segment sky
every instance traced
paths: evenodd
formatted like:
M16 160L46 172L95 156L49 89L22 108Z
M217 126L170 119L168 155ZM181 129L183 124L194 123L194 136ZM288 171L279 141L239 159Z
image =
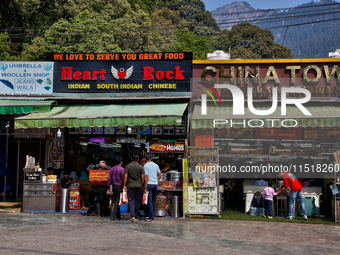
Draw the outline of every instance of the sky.
M282 8L297 7L297 6L302 4L311 2L313 0L287 0L283 1L271 0L243 0L243 1L248 3L249 4L255 9L269 9ZM232 3L236 1L237 0L202 0L206 6L206 10L211 11L224 6ZM320 2L317 0L313 1L316 2Z

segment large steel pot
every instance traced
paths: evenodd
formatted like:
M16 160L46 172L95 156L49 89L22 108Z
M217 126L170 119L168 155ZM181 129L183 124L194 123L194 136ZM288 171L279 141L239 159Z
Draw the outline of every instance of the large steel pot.
M156 209L155 212L155 216L160 217L165 217L166 215L166 209Z

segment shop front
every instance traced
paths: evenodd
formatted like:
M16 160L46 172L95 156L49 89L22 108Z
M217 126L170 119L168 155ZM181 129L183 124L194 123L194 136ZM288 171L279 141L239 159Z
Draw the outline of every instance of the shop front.
M193 101L191 105L191 121L190 144L196 147L218 147L217 169L223 192L221 202L225 208L239 204L246 213L252 213L251 202L256 191L262 192L266 186L256 185L270 181L274 183L274 188L278 189L282 184L278 172L293 172L302 184L306 204L311 204L310 216L326 213L331 207L332 194L329 187L336 174L334 170L334 153L340 149L339 108L339 72L336 63L330 59L303 60L256 60L204 61L194 61ZM287 193L276 198L273 211L278 216L288 215ZM204 170L204 164L209 167L209 162L203 162L201 157L199 162L192 161L191 171ZM299 214L300 209L296 208L295 216ZM216 162L210 161L211 166Z
M114 159L118 156L123 157L123 166L129 164L132 154L138 154L140 158L150 153L156 163L160 163L164 159L171 167L170 171L182 172L182 160L184 156L184 146L188 132L188 107L191 95L190 86L192 53L172 53L172 59L165 59L171 55L158 53L159 60L145 60L143 54L129 54L137 56L135 60L128 58L126 54L116 54L119 61L98 60L98 54L94 54L94 61L65 61L67 54L62 54L64 61L55 59L56 54L50 56L55 62L53 97L57 99L58 105L46 113L29 114L15 119L15 128L25 130L29 128L49 128L50 132L47 143L46 157L47 161L45 167L53 167L59 179L65 170L73 172L76 178L81 179L82 174L86 173L88 180L78 180L80 193L84 199L77 209L83 204L88 204L93 198L90 192L95 188L106 189L108 171L89 169L89 165L96 165L103 159L109 167L114 165ZM174 189L178 192L183 189L179 179L171 183L167 178L161 185L160 189Z

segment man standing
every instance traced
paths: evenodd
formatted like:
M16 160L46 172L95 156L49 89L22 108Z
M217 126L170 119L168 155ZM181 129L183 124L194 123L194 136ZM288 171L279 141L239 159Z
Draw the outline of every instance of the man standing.
M145 156L147 162L144 167L145 173L145 188L147 189L148 193L148 206L149 218L145 221L150 222L155 218L156 200L157 190L158 184L158 180L162 177L159 166L153 162L152 162L150 153Z
M278 175L283 176L284 186L280 191L278 191L277 195L281 194L283 192L289 187L291 188L290 194L289 207L289 213L287 219L293 219L294 202L296 198L297 197L298 197L302 211L303 216L304 220L308 220L304 201L302 193L302 187L300 183L296 177L291 173L287 172L285 173L283 172Z
M171 170L171 168L170 164L167 163L167 159L165 157L161 159L160 169L161 173L163 173L167 172Z
M107 187L108 189L108 193L111 194L111 190L110 186L112 183L112 192L114 207L111 214L110 219L111 220L120 220L120 209L119 205L120 193L122 192L122 188L124 177L125 170L124 169L121 165L123 164L122 159L119 155L116 159L116 164L112 169L111 167L110 173L108 179Z
M139 157L138 155L133 155L131 160L133 161L127 165L125 169L124 179L124 183L123 186L124 190L127 190L128 201L130 210L131 217L130 221L135 222L138 214L141 197L142 182L143 184L144 182L144 170L143 166L138 163Z

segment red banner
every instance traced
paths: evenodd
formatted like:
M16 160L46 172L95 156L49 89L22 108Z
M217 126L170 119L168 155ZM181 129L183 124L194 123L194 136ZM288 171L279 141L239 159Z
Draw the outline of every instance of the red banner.
M184 153L184 142L176 142L172 143L162 142L150 142L149 152L152 153Z
M293 128L287 128L281 127L283 128L256 128L255 131L255 138L258 139L301 139L302 137L302 129L301 127Z

